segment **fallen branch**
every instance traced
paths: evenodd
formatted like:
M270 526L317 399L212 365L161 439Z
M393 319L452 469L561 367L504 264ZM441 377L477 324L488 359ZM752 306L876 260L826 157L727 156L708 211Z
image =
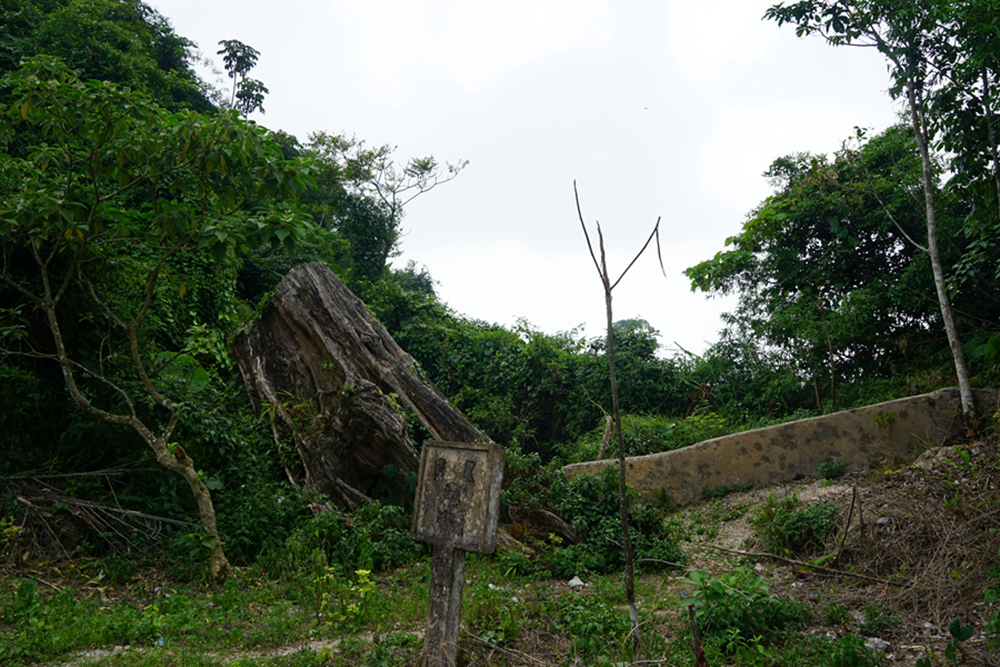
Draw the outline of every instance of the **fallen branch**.
M57 502L63 502L72 507L89 508L97 509L105 512L150 520L160 523L167 523L175 525L197 528L202 524L153 515L134 510L130 510L97 502L74 498L69 496L53 496L52 499Z
M137 532L152 540L159 539L163 523L192 528L198 528L200 524L148 514L98 502L80 499L69 496L45 484L48 489L41 492L17 494L14 501L26 508L25 519L30 515L36 518L49 534L50 539L62 552L65 557L71 558L69 551L63 544L56 532L46 519L46 513L51 512L54 505L60 502L75 517L84 523L117 551L121 545L114 544L112 537L117 537L132 549L140 548L130 539L130 535Z
M513 649L505 648L493 643L486 641L463 628L462 632L472 640L496 650L508 656L522 658L541 665L549 664L544 661L522 652Z
M899 586L900 583L886 580L868 575L830 568L768 553L747 552L743 551L730 549L713 545L704 545L710 548L724 552L751 558L766 558L773 559L813 570L822 573L841 576L847 576L893 586Z
M102 470L70 473L28 474L24 474L0 477L0 482L39 481L45 479L55 479L77 477L102 476L118 476L143 471L155 470L152 468L113 468Z
M54 584L53 584L38 577L34 576L30 576L30 578L48 587L57 592L62 592L62 589Z
M636 561L637 564L647 562L663 564L675 567L682 569L686 569L686 565L665 560L661 559L649 558L643 558Z

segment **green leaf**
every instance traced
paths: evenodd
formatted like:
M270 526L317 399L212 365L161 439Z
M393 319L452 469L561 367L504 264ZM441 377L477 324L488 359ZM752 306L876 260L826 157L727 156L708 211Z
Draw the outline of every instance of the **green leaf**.
M974 629L971 624L963 627L958 619L956 618L951 621L949 628L949 632L953 638L960 642L970 639L974 633Z
M957 646L953 643L949 643L946 647L944 652L946 658L949 662L956 663Z
M195 358L187 354L174 355L160 352L159 357L169 359L168 363L160 370L160 375L166 379L183 382L188 390L195 392L201 391L209 385L211 378L207 372Z

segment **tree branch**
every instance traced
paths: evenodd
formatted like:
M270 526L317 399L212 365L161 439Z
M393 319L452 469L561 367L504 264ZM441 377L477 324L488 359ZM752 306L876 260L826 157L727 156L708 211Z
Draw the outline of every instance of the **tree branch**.
M830 568L780 556L774 554L751 552L730 549L713 545L704 545L716 550L741 556L755 558L765 558L772 559L813 570L826 574L851 577L875 582L887 585L899 586L899 583L884 579L868 575Z
M598 273L603 276L600 265L594 253L593 247L582 214L577 188L576 182L574 179L574 192L578 214L588 247L591 256Z
M659 235L659 227L661 218L659 216L652 232L646 242L641 249L611 287L612 290L621 280L644 252L655 235L657 242L657 250L660 261L661 270L666 278L665 270L663 266L662 257L660 250Z

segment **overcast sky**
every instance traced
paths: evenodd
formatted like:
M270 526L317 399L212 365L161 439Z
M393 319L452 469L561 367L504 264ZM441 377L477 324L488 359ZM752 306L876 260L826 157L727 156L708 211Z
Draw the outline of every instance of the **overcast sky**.
M398 268L411 259L428 268L444 301L459 314L509 326L521 317L548 334L584 325L587 336L599 335L605 322L603 291L580 228L573 198L573 180L577 180L585 220L602 224L613 278L625 268L660 218L665 278L653 252L643 256L614 292L614 319L643 317L661 332L661 344L701 353L718 338L719 314L736 303L692 292L682 270L718 253L770 190L761 175L775 158L794 152L832 153L859 126L880 130L895 122L897 107L888 97L886 68L880 56L871 50L828 47L818 38L797 39L792 28L760 20L770 0L508 0L504 3L469 0L146 0L221 67L217 42L236 38L261 52L259 64L251 73L271 90L257 122L305 140L312 131L353 134L373 145L395 144L399 158L432 155L440 161L470 161L458 179L418 198L407 208Z

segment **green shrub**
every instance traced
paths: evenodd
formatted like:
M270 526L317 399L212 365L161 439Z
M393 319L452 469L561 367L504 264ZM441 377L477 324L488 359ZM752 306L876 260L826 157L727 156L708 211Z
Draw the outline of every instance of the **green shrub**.
M843 606L831 603L823 606L822 610L824 619L827 624L834 625L847 625L849 618L849 611Z
M732 638L741 638L747 641L758 641L775 642L804 626L810 616L808 604L789 599L772 597L763 577L746 568L738 568L729 573L712 576L703 571L695 570L677 581L695 586L692 594L680 601L681 606L695 605L700 630L705 634L729 639L734 649L738 644Z
M17 586L0 595L0 664L13 666L41 662L72 649L99 644L125 644L148 643L161 634L168 621L155 605L142 607L126 602L103 608L98 598L78 600L68 591L64 590L49 598L40 596L34 580L12 580Z
M706 485L702 490L702 496L708 499L719 500L731 493L737 493L747 491L754 488L754 483L744 483L731 486L723 485L717 487L711 488Z
M769 667L800 667L804 665L812 665L826 667L882 667L888 664L883 656L865 647L863 638L856 635L848 635L832 639L822 636L803 637L800 641L786 644L779 653L773 656L773 661L768 663Z
M426 544L414 541L410 536L410 518L405 509L397 505L385 505L375 501L362 506L351 515L355 530L362 532L359 536L359 552L363 553L368 547L364 542L366 538L371 543L371 568L362 562L359 566L378 571L384 571L412 563L426 553Z
M503 478L501 496L501 512L502 520L508 522L513 520L513 515L533 509L551 507L550 490L558 481L565 479L560 466L554 462L544 463L538 453L521 454L516 448L506 448L505 453L505 468Z
M991 584L984 592L984 602L988 605L1000 599L1000 572L1000 565L995 565L987 569L987 573ZM1000 609L997 609L987 622L986 631L994 635L1000 634ZM998 411L997 418L1000 418L1000 411ZM998 557L1000 557L1000 550L998 550Z
M495 585L485 579L480 579L477 585L465 592L466 601L463 605L463 613L466 625L484 641L494 644L501 644L518 639L527 622L525 617L529 610L527 605L521 603L511 604L512 593L504 587Z
M764 549L773 553L786 553L799 554L820 549L833 527L840 506L832 503L811 504L803 508L795 493L782 497L770 494L759 509L750 517L750 523L755 527L763 542Z
M518 576L524 576L531 577L540 574L539 566L534 562L525 554L517 551L498 551L495 558L498 569L503 573L505 577Z
M902 625L902 621L895 617L891 609L872 604L869 604L865 606L864 618L860 625L859 631L863 635L871 637L882 635L887 631Z
M838 479L846 473L847 465L844 461L826 461L817 465L816 474L818 478L829 480Z
M672 418L661 415L649 415L627 414L622 416L622 434L626 456L644 455L677 449L734 432L737 428L724 418L714 413L692 415L685 419ZM572 443L563 444L557 448L561 456L569 462L575 462L597 459L605 428L603 420L599 425ZM617 457L617 441L613 436L608 456Z
M557 605L557 613L567 632L572 637L571 654L578 659L591 659L603 653L607 653L609 645L623 645L624 641L631 629L627 614L611 606L601 598L581 595L573 595L560 598Z
M313 569L316 551L322 553L325 561L342 574L350 574L360 569L382 571L411 563L425 553L425 545L410 539L409 522L405 509L394 505L384 505L376 501L361 506L351 516L338 512L326 512L312 517L292 532L284 544L269 548L258 561L258 565L272 578L290 580L307 573Z
M325 647L318 653L312 655L313 659L303 663L302 667L380 667L416 664L420 658L423 642L422 638L410 633L398 632L377 636L370 642L356 636L345 637L338 645ZM301 667L298 663L290 663L274 661L274 667ZM308 655L308 649L301 652Z
M175 532L163 549L166 556L167 570L170 577L180 582L191 582L203 579L207 574L206 564L214 546L214 539L210 538L202 526L190 530Z
M549 489L553 506L559 516L573 524L585 541L578 544L554 548L542 558L554 576L566 578L594 573L604 573L624 567L624 551L621 546L621 529L619 483L618 471L609 465L598 476L580 475L571 479L561 478ZM667 528L663 511L650 505L634 503L630 508L630 535L636 561L647 559L648 569L665 569L683 565L687 558L673 540ZM628 502L636 501L637 493L629 487Z

